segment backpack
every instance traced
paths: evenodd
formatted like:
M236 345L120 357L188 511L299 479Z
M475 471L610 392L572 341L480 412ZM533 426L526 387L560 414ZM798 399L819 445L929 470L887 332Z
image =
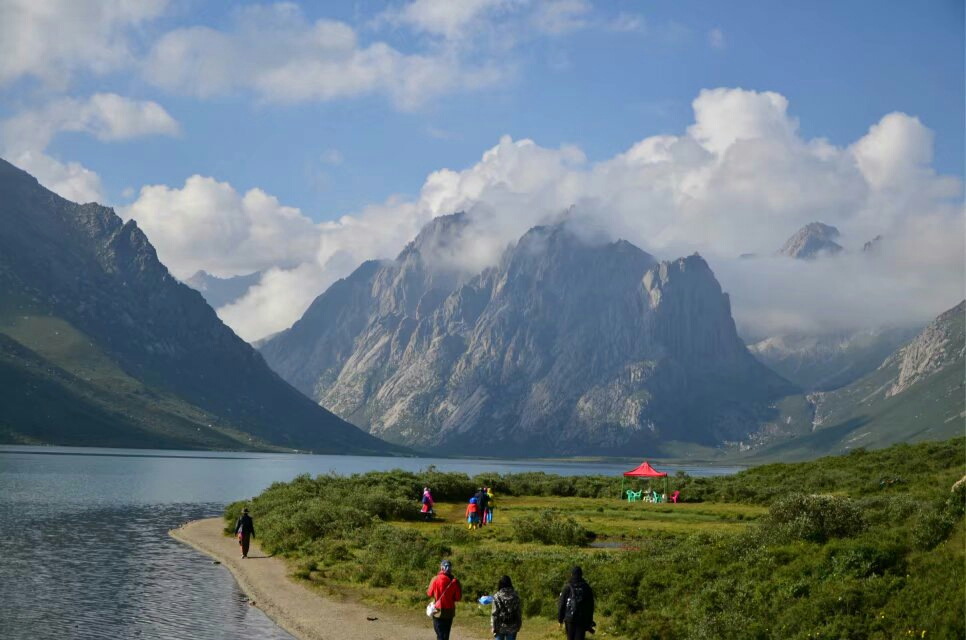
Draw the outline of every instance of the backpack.
M505 629L517 627L517 622L521 619L521 602L519 596L514 592L504 593L499 591L494 598L494 618L493 623L494 629L498 632ZM499 601L499 607L495 604Z
M571 622L581 618L586 607L587 597L585 583L570 583L568 586L570 592L565 605L565 613L564 620Z

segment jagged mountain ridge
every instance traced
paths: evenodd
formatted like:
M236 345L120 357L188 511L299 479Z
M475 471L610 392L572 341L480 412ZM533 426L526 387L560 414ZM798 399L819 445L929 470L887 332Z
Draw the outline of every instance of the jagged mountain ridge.
M427 256L453 243L467 217L460 214L436 219L392 263L366 263L318 297L298 323L264 345L261 353L283 377L345 418L391 441L461 452L478 452L482 440L489 453L548 453L625 452L627 445L657 447L672 439L713 444L754 428L768 402L794 388L751 357L735 331L728 300L704 260L697 256L661 263L626 241L598 245L582 241L563 224L534 228L507 250L499 264L473 276L450 266L441 270Z
M123 222L111 209L92 203L80 205L64 200L12 165L0 159L0 294L6 317L0 328L8 337L4 351L5 373L16 381L38 368L30 363L39 358L48 372L57 372L24 386L24 395L0 405L0 423L6 439L93 445L119 442L126 446L137 446L141 427L145 442L168 446L209 447L218 444L203 435L207 427L233 434L234 447L271 445L329 452L385 451L394 449L346 423L299 394L268 368L261 356L220 321L201 295L172 277L134 221ZM64 399L76 398L78 425L48 424L30 396L32 388L57 389L59 384ZM57 355L52 351L44 355L48 339L37 339L35 328L45 317L60 324L52 336L70 332L77 344ZM112 372L102 379L122 380L132 390L126 395L97 380L107 368ZM94 425L98 435L64 431ZM163 423L174 430L161 435L151 431ZM84 371L87 362L97 362L90 375ZM35 348L19 347L30 342Z

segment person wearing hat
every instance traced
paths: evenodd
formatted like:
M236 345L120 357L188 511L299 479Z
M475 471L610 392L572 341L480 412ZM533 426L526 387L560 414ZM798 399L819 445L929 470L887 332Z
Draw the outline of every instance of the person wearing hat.
M249 550L251 538L255 538L255 531L252 518L249 514L247 507L242 509L242 514L238 519L234 528L234 534L238 536L241 549L241 558L247 558Z
M449 640L451 628L455 614L456 602L460 601L462 596L460 584L451 572L451 561L443 560L440 565L440 570L431 582L427 590L427 595L433 599L440 614L432 618L437 640Z

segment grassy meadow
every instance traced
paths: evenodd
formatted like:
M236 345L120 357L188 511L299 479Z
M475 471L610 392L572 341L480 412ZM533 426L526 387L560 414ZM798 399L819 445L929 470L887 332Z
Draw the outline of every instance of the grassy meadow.
M442 557L450 557L464 589L464 603L458 608L457 625L487 629L489 608L474 604L479 595L492 592L501 574L510 574L524 602L525 620L521 638L559 638L555 620L557 595L573 564L581 564L597 596L598 638L836 638L963 637L966 587L965 489L950 489L966 472L966 439L908 445L797 464L770 464L720 478L671 477L671 490L679 489L686 502L675 504L630 503L619 499L620 477L562 477L536 473L470 476L455 473L390 471L350 476L301 476L288 483L275 483L249 504L264 549L291 559L295 575L328 591L421 615L425 590ZM466 500L481 483L495 488L494 525L470 532L462 521ZM426 483L437 499L436 520L421 522L418 499ZM245 502L228 506L225 519L233 523Z

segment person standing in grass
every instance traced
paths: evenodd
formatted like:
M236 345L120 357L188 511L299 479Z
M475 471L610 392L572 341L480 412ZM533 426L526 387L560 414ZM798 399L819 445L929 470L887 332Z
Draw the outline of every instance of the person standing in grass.
M589 584L583 579L581 567L575 566L572 570L571 576L561 591L558 602L558 623L565 627L568 640L585 640L587 632L594 633L594 594Z
M451 629L455 615L456 602L460 601L462 596L461 589L459 582L452 573L450 560L443 560L440 565L440 570L428 587L427 595L433 598L439 613L433 617L433 624L437 640L449 640Z
M478 528L479 524L479 514L477 500L475 497L470 499L466 509L465 515L467 523L467 528L470 529Z
M487 508L485 516L486 522L487 524L491 524L492 522L494 503L494 499L493 492L491 487L486 487L485 490L487 497Z
M424 487L422 498L422 504L421 511L425 520L429 522L432 518L434 513L434 503L429 487Z
M237 521L234 530L234 534L238 535L242 559L247 558L250 546L251 538L255 537L255 531L252 519L247 507L242 509L242 514Z
M476 495L479 520L479 526L481 527L485 525L485 516L488 504L488 496L485 487L481 487Z
M499 581L497 591L493 596L491 619L491 630L494 635L495 640L515 640L522 625L522 607L520 597L513 587L510 576L503 575Z

